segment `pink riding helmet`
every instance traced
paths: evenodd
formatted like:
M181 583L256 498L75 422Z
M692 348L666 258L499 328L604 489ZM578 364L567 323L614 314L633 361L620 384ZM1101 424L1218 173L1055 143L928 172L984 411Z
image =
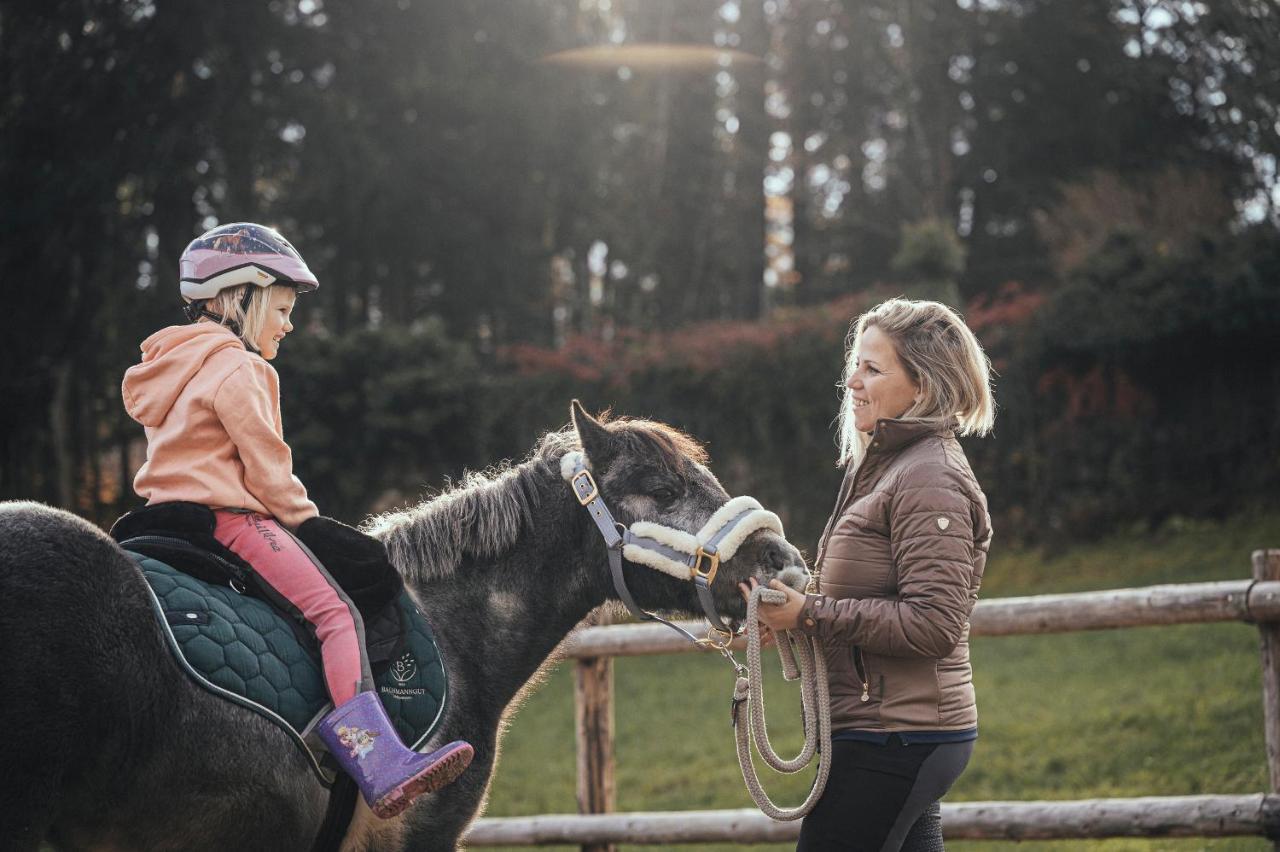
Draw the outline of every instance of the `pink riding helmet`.
M182 296L189 302L210 299L223 289L248 283L263 287L276 283L291 284L301 293L317 290L319 283L298 252L285 238L272 228L252 223L233 223L220 226L206 232L188 245L180 258L180 287Z

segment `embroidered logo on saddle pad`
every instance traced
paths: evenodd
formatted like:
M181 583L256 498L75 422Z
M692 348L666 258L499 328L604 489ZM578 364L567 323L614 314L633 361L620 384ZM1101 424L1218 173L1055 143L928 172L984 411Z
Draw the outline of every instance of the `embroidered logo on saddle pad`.
M411 652L407 651L391 666L390 674L397 684L401 686L407 686L417 674L417 663Z

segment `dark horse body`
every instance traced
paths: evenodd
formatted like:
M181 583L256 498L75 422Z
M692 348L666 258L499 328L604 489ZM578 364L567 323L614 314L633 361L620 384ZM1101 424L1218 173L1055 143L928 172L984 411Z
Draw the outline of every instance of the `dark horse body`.
M45 841L59 849L308 850L319 828L328 799L298 748L273 723L196 687L173 661L151 610L139 570L103 532L74 516L35 503L0 503L0 731L0 850L35 850ZM603 494L621 523L650 520L695 532L727 497L689 440L660 424L633 421L602 425L575 408L575 430L549 435L525 463L491 476L476 476L430 503L378 520L370 531L381 537L433 625L446 663L451 693L445 717L429 747L460 737L475 745L475 762L456 784L420 800L397 820L379 821L361 803L344 849L452 849L481 808L496 760L503 713L568 633L595 607L614 597L600 536L560 475L560 457L580 444L589 459ZM760 531L723 568L713 590L722 614L742 616L736 582L752 575L762 580L803 567L799 554L779 536ZM637 600L645 607L698 611L692 585L628 564L626 576Z

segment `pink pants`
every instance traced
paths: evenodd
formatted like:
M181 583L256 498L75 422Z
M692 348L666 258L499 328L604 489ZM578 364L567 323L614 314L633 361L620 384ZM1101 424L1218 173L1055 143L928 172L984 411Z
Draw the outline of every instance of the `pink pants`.
M254 572L297 609L312 626L320 645L325 681L335 708L373 686L364 650L363 624L358 611L329 575L285 528L272 518L255 513L215 509L217 540L254 568Z

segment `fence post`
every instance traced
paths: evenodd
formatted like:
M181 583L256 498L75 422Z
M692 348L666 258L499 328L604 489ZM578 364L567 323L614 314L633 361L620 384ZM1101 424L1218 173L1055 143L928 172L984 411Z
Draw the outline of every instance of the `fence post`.
M1263 622L1258 624L1262 661L1265 747L1269 776L1269 793L1274 796L1280 789L1280 622ZM1280 580L1280 549L1255 550L1252 555L1253 579L1257 581L1271 581ZM1280 838L1272 835L1273 848L1280 852Z
M579 814L612 813L615 809L613 675L613 659L607 656L580 658L575 665L575 720L577 751L577 803ZM582 844L581 852L617 852L614 844ZM597 617L596 624L603 625L611 622L608 611L601 611Z

